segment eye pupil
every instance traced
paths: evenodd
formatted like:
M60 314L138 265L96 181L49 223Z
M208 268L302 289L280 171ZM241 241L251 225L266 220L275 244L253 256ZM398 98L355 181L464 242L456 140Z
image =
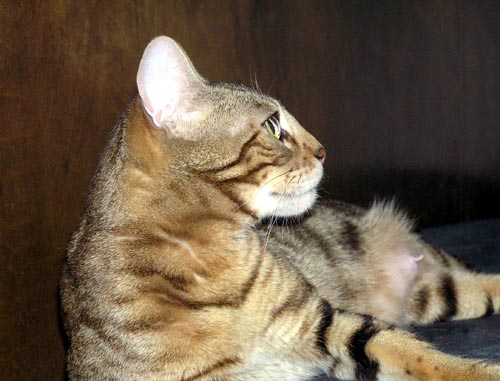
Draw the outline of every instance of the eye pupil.
M271 120L266 120L265 124L268 131L273 135L275 134L275 129L273 125L270 121Z

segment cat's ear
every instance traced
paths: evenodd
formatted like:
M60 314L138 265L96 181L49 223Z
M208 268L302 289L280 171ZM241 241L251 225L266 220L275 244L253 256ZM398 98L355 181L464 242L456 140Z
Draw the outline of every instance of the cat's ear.
M144 108L151 117L156 126L174 128L184 120L191 120L196 117L197 113L193 104L193 99L204 85L204 80L199 76L184 50L171 38L164 36L160 36L152 40L146 48L140 63L137 75L137 85Z

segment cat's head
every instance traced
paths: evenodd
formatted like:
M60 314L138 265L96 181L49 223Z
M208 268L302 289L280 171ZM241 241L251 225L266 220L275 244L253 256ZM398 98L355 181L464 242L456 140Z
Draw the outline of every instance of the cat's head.
M150 123L150 128L164 130L164 142L176 164L169 167L201 179L211 186L219 188L234 204L235 210L243 211L256 218L300 215L312 206L317 196L317 187L323 175L324 149L313 136L308 133L278 101L255 90L237 85L209 83L198 74L186 54L176 42L167 37L156 37L147 47L142 58L137 76L137 82L142 105Z

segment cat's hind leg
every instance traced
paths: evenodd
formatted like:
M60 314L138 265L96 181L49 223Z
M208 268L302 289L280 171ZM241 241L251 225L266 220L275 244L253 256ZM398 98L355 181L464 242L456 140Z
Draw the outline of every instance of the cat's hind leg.
M500 275L494 274L486 274L475 271L451 255L441 250L436 249L426 244L422 244L425 259L422 261L421 270L418 278L413 286L411 300L408 313L413 323L419 324L430 323L437 321L455 320L481 317L500 313Z
M370 269L365 280L365 293L357 312L362 312L382 320L399 325L407 325L412 323L412 316L408 315L409 301L415 284L421 277L426 261L423 247L418 236L412 232L413 225L403 212L399 211L393 202L376 203L362 215L358 222L358 228L363 241L364 255L361 260L364 268Z
M367 282L367 290L362 312L398 325L422 324L455 319L464 319L480 317L500 312L500 275L495 275L479 273L444 251L436 249L426 243L416 234L412 232L412 225L405 215L396 209L393 203L378 203L366 212L359 221L359 227L363 234L366 253L364 266L372 268L372 276Z

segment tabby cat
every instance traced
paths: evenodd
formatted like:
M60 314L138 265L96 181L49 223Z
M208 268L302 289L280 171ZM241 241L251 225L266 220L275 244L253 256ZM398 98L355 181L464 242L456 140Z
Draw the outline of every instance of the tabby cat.
M390 203L377 203L367 211L337 202L315 204L326 150L275 99L243 86L207 82L197 73L182 48L169 37L157 37L146 47L137 75L139 96L132 102L117 125L93 181L82 220L69 245L62 276L61 291L63 315L70 344L67 367L70 380L170 380L174 381L231 380L305 380L324 373L344 379L375 380L500 380L500 366L443 354L399 327L442 320L471 318L500 312L500 276L473 272L449 255L426 244L411 231L411 222ZM295 224L273 227L274 219L302 216Z

